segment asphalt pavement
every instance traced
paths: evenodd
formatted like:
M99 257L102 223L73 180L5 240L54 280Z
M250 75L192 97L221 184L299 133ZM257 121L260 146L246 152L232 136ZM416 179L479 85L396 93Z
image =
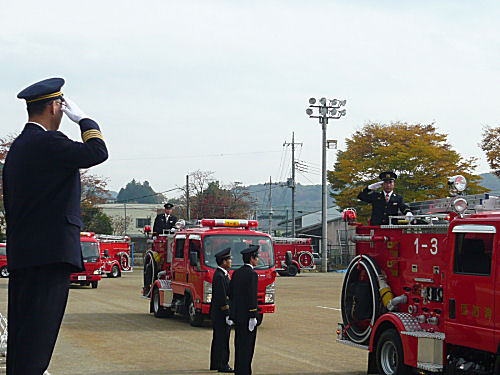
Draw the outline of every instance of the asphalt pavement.
M217 374L208 370L212 332L209 321L202 327L191 327L187 321L181 317L157 319L149 311L148 301L140 296L142 272L138 267L135 272L124 274L121 278L111 279L104 277L97 289L77 286L71 288L68 305L49 370L52 375L154 375ZM257 375L285 375L306 374L329 375L333 374L356 375L366 374L368 352L336 343L335 329L340 318L340 296L343 274L303 273L295 277L278 277L276 281L276 313L265 315L262 325L258 328L256 347L253 363L253 373ZM0 279L0 312L7 313L7 279ZM234 360L233 340L235 335L231 332L231 367Z

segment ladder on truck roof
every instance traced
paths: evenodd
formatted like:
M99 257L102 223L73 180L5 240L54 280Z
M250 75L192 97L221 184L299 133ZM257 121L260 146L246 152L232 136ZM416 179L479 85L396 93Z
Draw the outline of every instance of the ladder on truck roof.
M497 197L484 192L483 194L467 195L459 195L452 197L422 201L408 203L411 211L414 215L448 213L453 211L452 206L454 201L458 198L462 198L466 200L468 204L468 208L466 213L472 213L480 211L500 210L500 199Z
M130 240L131 239L127 236L115 235L95 234L95 239L101 242L119 242L117 241L125 242L129 242Z

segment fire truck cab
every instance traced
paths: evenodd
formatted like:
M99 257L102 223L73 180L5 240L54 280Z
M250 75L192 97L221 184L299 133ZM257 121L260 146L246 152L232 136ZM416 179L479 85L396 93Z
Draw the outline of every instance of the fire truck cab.
M486 194L463 196L412 203L411 208L415 218L410 224L401 217L391 217L399 221L397 225L367 226L357 225L351 240L356 243L356 255L348 267L343 284L341 300L342 320L337 329L338 342L369 350L368 372L388 375L418 373L473 374L500 374L500 199ZM455 176L458 193L464 189L463 176Z
M217 266L214 254L225 248L231 247L232 267L230 273L243 265L242 257L240 251L252 244L260 246L259 264L254 268L258 275L258 301L260 312L258 319L259 325L265 313L273 313L275 309L274 299L276 274L272 241L270 235L252 230L258 226L257 221L245 220L203 219L194 227L185 227L179 222L171 233L157 236L149 241L152 246L145 256L144 280L143 296L150 299L150 312L153 312L155 317L170 317L177 313L187 315L191 326L201 326L204 319L208 317L212 295L212 279Z
M121 236L97 234L95 237L99 244L101 260L102 260L102 273L106 274L107 277L115 278L121 276L122 272L133 272L133 243L131 243L129 236Z
M280 276L294 276L304 270L314 270L316 267L314 263L313 253L313 249L310 238L297 238L273 237L272 239L275 256L275 262L276 270Z
M6 243L0 243L0 275L3 279L9 276L9 273L7 267L7 260L6 247Z
M84 261L85 271L78 273L72 273L70 277L70 282L74 284L79 284L82 286L87 286L91 285L92 288L97 288L98 283L101 279L101 267L102 265L100 255L99 245L95 237L95 233L91 232L82 232L80 238L83 259Z

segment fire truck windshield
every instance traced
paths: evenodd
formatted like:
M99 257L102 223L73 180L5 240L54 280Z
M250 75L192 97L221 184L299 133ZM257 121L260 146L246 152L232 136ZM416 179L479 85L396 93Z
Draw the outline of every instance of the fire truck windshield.
M255 269L268 269L274 266L274 256L272 244L270 238L265 236L253 235L210 235L203 238L203 250L204 264L209 267L213 268L217 268L215 254L228 247L231 247L232 265L231 269L235 269L239 268L244 264L240 251L246 248L250 245L260 245L259 256L259 261Z
M82 254L84 259L87 260L91 260L96 261L100 257L100 253L99 246L96 242L82 241L81 242Z

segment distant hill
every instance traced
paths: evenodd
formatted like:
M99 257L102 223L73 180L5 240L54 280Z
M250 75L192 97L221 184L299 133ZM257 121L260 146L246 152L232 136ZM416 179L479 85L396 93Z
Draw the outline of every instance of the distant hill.
M488 189L493 193L498 194L500 194L500 179L495 175L491 173L485 173L478 175L482 178L480 185Z

